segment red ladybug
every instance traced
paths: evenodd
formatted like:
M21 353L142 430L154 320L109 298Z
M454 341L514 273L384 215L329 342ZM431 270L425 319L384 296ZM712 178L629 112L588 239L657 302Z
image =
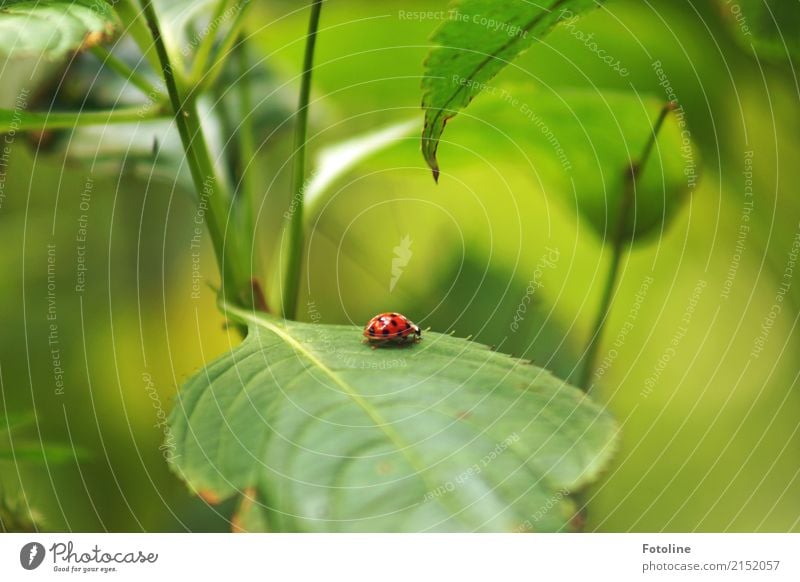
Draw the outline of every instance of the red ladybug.
M363 334L366 339L365 341L375 347L386 344L402 344L415 343L421 339L421 333L420 328L403 315L395 312L378 314L370 320L365 327Z

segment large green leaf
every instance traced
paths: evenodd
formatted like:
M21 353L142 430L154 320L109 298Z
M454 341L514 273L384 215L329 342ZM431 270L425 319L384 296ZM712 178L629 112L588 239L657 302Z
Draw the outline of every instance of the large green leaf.
M76 0L72 1L52 0L5 0L0 5L0 51L8 57L35 55L43 55L50 59L58 59L73 51L105 41L112 35L115 29L116 17L110 5L106 2L94 0Z
M577 14L600 4L603 0L547 0L540 3L516 0L456 0L452 5L449 19L434 32L433 41L439 45L431 51L426 61L423 82L423 107L425 111L425 123L422 140L423 155L438 181L439 168L436 156L439 141L447 121L468 104L504 67L562 20L572 18Z
M244 342L188 381L171 416L175 469L192 489L213 500L256 491L263 504L255 508L269 517L270 528L283 531L501 531L570 529L575 509L568 495L595 479L613 452L616 428L611 418L586 396L546 371L464 339L428 332L421 343L401 348L372 349L361 343L361 330L357 327L288 322L238 311L237 318L249 322L249 335Z

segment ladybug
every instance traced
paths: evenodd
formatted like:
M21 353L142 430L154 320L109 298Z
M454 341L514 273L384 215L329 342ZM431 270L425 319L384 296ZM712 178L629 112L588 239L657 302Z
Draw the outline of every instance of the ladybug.
M370 320L365 327L363 334L365 338L365 342L371 344L374 348L380 345L389 344L395 344L400 345L404 344L415 343L421 339L421 332L420 328L403 315L395 312L388 312L377 315Z

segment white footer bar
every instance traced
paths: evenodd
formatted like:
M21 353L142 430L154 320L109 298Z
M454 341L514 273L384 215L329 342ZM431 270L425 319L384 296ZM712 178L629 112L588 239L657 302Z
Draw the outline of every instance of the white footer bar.
M498 580L731 580L800 581L800 534L404 534L354 535L251 534L0 534L0 581L47 580L166 580L168 576L202 575L203 581L225 576L225 580L294 580L397 582L437 580L477 581Z

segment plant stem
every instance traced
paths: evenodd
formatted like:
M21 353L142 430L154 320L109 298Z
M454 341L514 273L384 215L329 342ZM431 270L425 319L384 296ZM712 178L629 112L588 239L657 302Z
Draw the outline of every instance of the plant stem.
M170 115L169 111L162 106L151 106L146 108L137 107L133 108L123 108L107 111L57 112L15 112L4 109L0 111L0 133L5 133L13 131L32 131L62 129L70 129L81 126L133 123L166 117Z
M231 1L232 0L218 0L216 7L205 36L201 41L196 52L189 76L189 78L194 79L201 77L207 66L209 57L212 51L215 41L217 37L216 32L224 13Z
M247 45L243 43L238 46L237 55L238 59L241 120L237 133L238 149L238 184L235 204L238 229L246 235L246 240L251 242L247 255L251 271L255 275L251 278L252 304L255 310L268 311L262 285L257 275L259 260L258 248L256 244L256 226L253 214L259 190L257 176L258 166L255 162L256 149L252 91L251 82L252 75L249 71Z
M194 98L182 98L160 31L157 17L150 0L143 0L143 11L153 38L174 112L174 119L179 131L199 201L207 205L206 221L221 274L222 283L221 294L227 301L240 305L248 305L249 279L239 234L235 229L225 232L231 199L216 171L205 138Z
M595 364L604 328L608 318L616 289L621 261L624 251L624 245L627 240L626 234L628 230L630 213L634 206L637 182L655 144L660 130L668 114L674 107L673 103L667 103L662 108L646 144L637 162L633 162L626 171L624 186L619 208L618 217L612 241L612 255L606 278L605 286L600 305L584 355L584 361L578 386L585 391L589 391L591 387L591 378L595 368Z
M295 130L294 153L291 182L291 190L293 194L292 209L289 227L288 252L286 269L282 289L282 311L285 318L294 319L296 314L302 267L302 256L305 245L303 223L303 201L305 186L306 147L309 103L314 54L316 39L322 4L322 0L315 0L312 5L307 36Z
M241 119L237 133L239 149L239 192L237 196L237 207L240 220L240 228L250 236L254 236L254 223L253 212L258 190L255 172L257 168L254 163L256 145L251 87L246 45L240 45L237 55L238 59Z
M236 43L242 40L241 33L246 21L246 17L249 7L255 3L251 0L247 0L238 13L225 37L220 44L207 69L203 68L193 69L192 81L196 88L195 92L201 92L205 89L213 85L223 70L223 67Z
M124 62L102 45L97 44L92 46L90 50L101 63L114 71L123 78L138 88L146 96L163 100L166 96L146 78L137 71L131 68Z

